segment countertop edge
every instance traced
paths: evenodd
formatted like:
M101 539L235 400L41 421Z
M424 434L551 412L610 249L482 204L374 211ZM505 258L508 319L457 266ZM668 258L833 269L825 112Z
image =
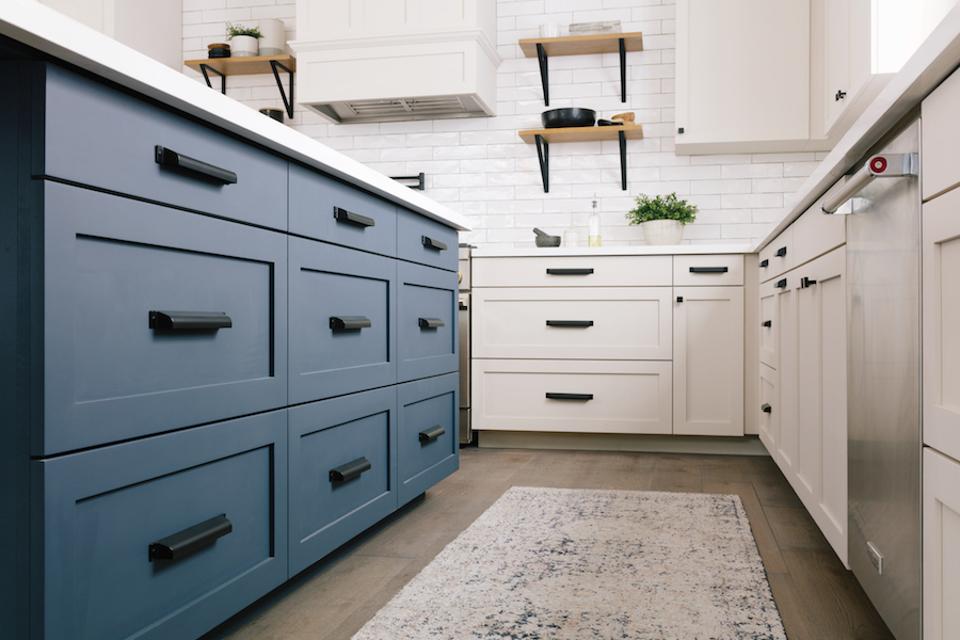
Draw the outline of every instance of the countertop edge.
M694 244L672 245L630 245L601 247L543 248L530 247L516 248L491 249L478 248L471 252L471 259L484 258L527 257L537 258L566 257L636 256L704 255L731 254L754 254L753 245L744 243L731 244Z

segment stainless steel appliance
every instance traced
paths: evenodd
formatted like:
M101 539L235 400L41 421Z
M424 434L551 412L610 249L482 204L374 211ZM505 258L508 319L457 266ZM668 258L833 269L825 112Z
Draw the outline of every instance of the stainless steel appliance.
M473 444L473 433L471 425L471 393L470 372L471 350L470 325L471 283L471 245L461 243L459 247L459 280L460 284L458 320L459 326L460 415L460 444Z
M920 374L920 197L918 183L919 120L912 114L869 154L861 168L827 193L823 206L825 212L835 211L841 203L852 203L852 212L846 217L848 300L848 469L849 562L852 570L897 640L919 640L921 634L921 428Z

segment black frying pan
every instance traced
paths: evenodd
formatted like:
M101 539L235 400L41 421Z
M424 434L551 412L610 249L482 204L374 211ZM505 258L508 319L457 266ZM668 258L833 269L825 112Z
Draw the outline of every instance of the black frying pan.
M557 108L541 112L542 123L545 128L568 127L589 127L594 125L596 120L596 111L591 109L579 108Z

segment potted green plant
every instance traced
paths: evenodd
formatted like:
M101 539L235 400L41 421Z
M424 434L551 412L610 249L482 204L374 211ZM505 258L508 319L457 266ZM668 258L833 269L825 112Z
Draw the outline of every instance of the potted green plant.
M679 244L682 240L684 225L694 222L698 210L696 205L679 198L675 192L665 196L659 195L653 197L642 194L635 199L635 207L626 213L628 223L640 225L643 230L646 243L654 245Z
M259 45L258 41L262 34L259 27L247 27L242 25L238 25L227 23L227 35L230 41L232 57L257 56L259 53Z

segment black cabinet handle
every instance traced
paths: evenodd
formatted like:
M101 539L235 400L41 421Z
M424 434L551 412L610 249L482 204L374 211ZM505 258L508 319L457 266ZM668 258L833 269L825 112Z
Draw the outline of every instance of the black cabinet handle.
M438 318L429 318L420 317L418 320L418 325L422 330L439 328L445 326L444 321Z
M682 296L677 296L676 298L676 302L679 303L683 303L684 301L684 297Z
M445 428L439 425L437 425L429 429L419 432L418 437L421 446L434 442L446 432Z
M767 320L762 322L762 326L768 328L772 327L772 322L771 320Z
M776 257L785 257L787 254L787 247L785 246L778 249L775 254Z
M361 457L329 470L329 476L330 482L334 484L342 484L357 479L365 472L372 468L371 464L365 457Z
M349 224L363 228L375 226L376 222L373 218L349 211L339 207L334 207L334 217L337 222Z
M817 283L817 280L809 278L805 276L801 278L801 288L807 288Z
M155 149L155 162L163 167L172 169L207 180L225 185L237 183L238 179L236 173L199 160L182 155L171 149L156 144Z
M689 273L727 273L729 268L725 266L711 267L697 267L693 266L689 268Z
M785 278L778 280L775 285L775 288L784 289L787 287L787 280L788 279Z
M760 261L759 266L761 268L765 268L769 267L769 259L764 259Z
M176 311L170 311L150 310L148 316L148 327L156 331L214 331L224 328L232 328L232 319L224 312Z
M214 543L218 539L232 532L233 528L231 523L223 513L215 517L185 529L149 544L148 549L148 561L161 560L176 561L188 556L197 551Z
M768 414L772 413L772 408L770 404L766 403L765 403L761 405L761 411Z
M369 318L362 316L330 316L329 321L330 329L335 332L358 331L364 328L368 328L372 326L372 322Z
M569 276L582 275L590 275L594 273L594 268L546 268L546 274L551 275Z
M594 326L594 321L590 320L546 320L546 326L552 327L573 328L586 328Z
M438 251L444 251L448 249L447 244L435 239L428 237L430 236L423 235L421 238L422 245L426 248Z
M588 401L594 399L594 394L574 393L546 392L545 397L548 399L570 401Z

